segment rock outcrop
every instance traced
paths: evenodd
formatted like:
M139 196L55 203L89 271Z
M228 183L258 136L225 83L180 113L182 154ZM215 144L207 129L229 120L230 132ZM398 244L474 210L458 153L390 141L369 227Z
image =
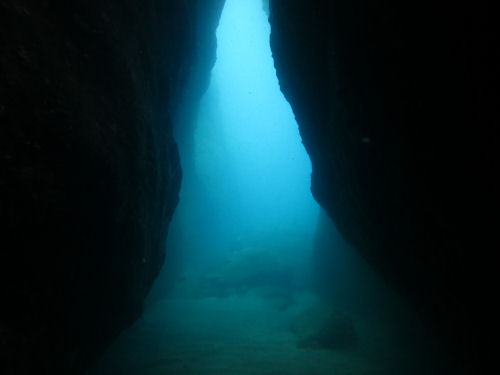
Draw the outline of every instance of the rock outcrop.
M452 4L442 1L410 3L397 1L325 0L311 2L270 0L271 44L281 88L294 110L303 140L313 165L312 192L334 221L345 239L359 249L390 283L409 299L427 321L450 343L455 355L470 366L476 366L488 351L488 345L477 336L488 327L478 328L473 322L488 321L481 294L490 284L486 277L495 274L488 267L491 252L498 240L494 238L494 215L489 208L496 200L492 180L494 154L492 126L499 123L498 108L498 28L488 2Z
M92 359L99 355L112 339L140 315L142 303L163 263L168 225L177 202L181 176L177 150L171 131L172 112L181 88L186 85L188 74L197 55L197 18L218 16L217 12L201 13L208 7L205 1L57 1L6 0L0 2L0 218L2 224L0 260L0 373L5 374L44 373L80 374ZM221 8L222 1L211 2L215 10ZM216 22L207 22L214 27L206 32L214 34Z
M170 123L183 100L194 104L206 85L205 73L213 60L214 32L223 1L123 1L1 0L0 5L0 297L0 373L80 373L105 346L140 314L142 303L163 261L168 224L176 204L181 172ZM481 297L495 275L490 259L498 241L494 236L496 189L493 184L495 139L490 130L498 125L498 32L493 10L486 1L465 4L425 1L417 2L350 0L286 1L270 0L271 42L281 88L292 106L313 165L312 191L342 233L379 271L411 301L469 366L476 366L493 345L479 337L479 332L489 332L486 300ZM181 99L182 91L191 84L194 97ZM186 127L185 140L189 143L190 131Z

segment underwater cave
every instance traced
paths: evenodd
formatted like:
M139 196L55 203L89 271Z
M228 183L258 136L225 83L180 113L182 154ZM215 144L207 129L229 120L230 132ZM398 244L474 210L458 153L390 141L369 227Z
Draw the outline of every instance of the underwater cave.
M267 374L315 374L380 372L386 374L422 374L447 370L445 354L436 361L435 355L440 349L412 311L395 293L388 289L370 268L342 239L335 226L315 201L310 190L311 163L302 142L292 110L280 89L270 46L270 25L262 2L253 0L226 0L216 31L216 61L211 71L209 85L198 103L187 103L174 126L183 127L188 120L195 122L186 141L178 131L183 178L179 203L170 226L167 265L152 290L142 317L115 342L90 374Z
M493 137L485 137L498 119L498 27L487 6L450 7L443 1L407 4L361 0L222 0L74 2L9 0L0 3L0 218L3 243L0 253L0 372L7 375L39 373L96 375L271 374L281 375L380 374L477 374L491 356L489 342L483 339L492 309L478 291L493 293L489 257L496 242L491 182Z

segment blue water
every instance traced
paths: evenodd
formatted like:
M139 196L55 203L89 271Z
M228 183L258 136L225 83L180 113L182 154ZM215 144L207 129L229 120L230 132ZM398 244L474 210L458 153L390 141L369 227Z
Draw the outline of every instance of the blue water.
M334 225L314 200L310 191L311 164L302 143L292 110L280 91L269 44L270 27L260 0L227 0L217 32L217 60L212 72L210 85L196 111L196 128L191 149L179 144L185 170L179 204L170 227L166 263L148 299L143 316L115 342L102 359L89 371L89 375L108 374L237 375L408 374L439 373L435 359L438 350L415 315L341 238ZM304 337L311 330L327 331L329 326L322 313L332 310L352 323L356 344L324 347ZM341 334L334 327L332 341Z
M314 232L319 209L310 192L311 163L302 144L297 124L290 106L279 89L269 44L270 26L258 0L227 1L217 32L217 60L212 72L210 87L201 101L195 138L195 169L210 194L210 200L218 202L215 226L226 228L222 235L228 239L246 239L273 234L282 236L300 233L306 235ZM216 240L208 237L207 241Z

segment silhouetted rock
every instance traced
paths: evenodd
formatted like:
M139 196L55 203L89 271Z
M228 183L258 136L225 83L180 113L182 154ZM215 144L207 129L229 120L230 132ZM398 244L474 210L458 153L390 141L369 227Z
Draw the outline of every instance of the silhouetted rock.
M141 311L141 305L163 261L168 224L177 202L181 171L170 125L183 88L189 87L197 96L207 84L203 76L213 60L213 35L206 44L205 36L215 32L216 21L207 21L206 34L196 34L197 20L218 16L223 1L116 1L6 0L0 2L0 218L1 231L0 274L0 371L4 374L31 373L80 373ZM344 235L419 311L450 344L451 349L477 373L493 345L480 337L493 317L488 304L495 274L490 254L496 254L496 186L491 182L496 172L496 138L492 133L498 121L498 21L488 2L467 3L348 0L288 1L270 0L272 48L281 88L292 106L313 165L312 192ZM232 285L246 285L260 280L254 273L234 275ZM201 66L192 67L200 47L207 47ZM193 68L197 73L193 86L187 81ZM185 140L188 144L192 128L186 128Z
M188 72L196 56L196 19L204 1L57 1L6 0L0 3L0 218L1 225L0 264L0 372L5 375L31 373L78 374L126 327L140 315L143 301L163 263L169 222L177 202L181 176L179 160L171 129L172 111L179 88L185 86ZM220 9L222 1L210 2L213 8ZM209 33L214 34L216 22L208 22L213 26ZM219 18L215 10L211 17Z
M390 283L412 303L422 316L449 344L455 357L464 360L476 374L486 352L490 353L488 341L477 337L489 327L478 328L475 324L493 319L488 313L481 291L494 284L491 255L496 252L497 244L493 202L497 201L492 172L497 169L493 129L500 122L498 108L499 56L498 22L488 1L468 2L450 4L444 1L423 1L417 2L354 0L283 1L270 0L271 45L281 88L293 108L304 143L312 162L312 192L331 217L342 234Z
M215 258L213 263L200 269L200 274L190 274L178 281L174 294L195 298L212 297L225 297L235 294L242 294L252 291L256 291L278 309L286 309L291 302L291 298L289 294L290 286L293 281L293 273L290 267L279 260L270 250L252 247L244 247L225 256Z
M222 264L217 274L213 279L221 288L230 288L243 290L254 287L271 285L278 286L286 286L290 285L292 278L291 270L285 265L269 250L250 247L246 247L232 252L226 262Z

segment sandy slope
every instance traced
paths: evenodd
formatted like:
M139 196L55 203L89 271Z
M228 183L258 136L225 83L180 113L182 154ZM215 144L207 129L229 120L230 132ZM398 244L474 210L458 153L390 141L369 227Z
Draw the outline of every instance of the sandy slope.
M353 350L337 351L302 349L296 347L296 339L289 329L291 319L298 313L315 303L314 297L305 293L295 296L293 304L285 310L279 310L268 300L253 292L221 298L207 298L191 299L179 298L162 300L150 308L136 324L123 334L89 375L119 374L150 375L174 375L195 374L199 375L248 374L270 375L395 374L431 374L438 370L434 366L426 365L432 357L431 349L420 338L407 336L416 336L420 330L416 322L402 319L394 309L386 314L363 314L348 312L353 318L359 338L358 347Z

